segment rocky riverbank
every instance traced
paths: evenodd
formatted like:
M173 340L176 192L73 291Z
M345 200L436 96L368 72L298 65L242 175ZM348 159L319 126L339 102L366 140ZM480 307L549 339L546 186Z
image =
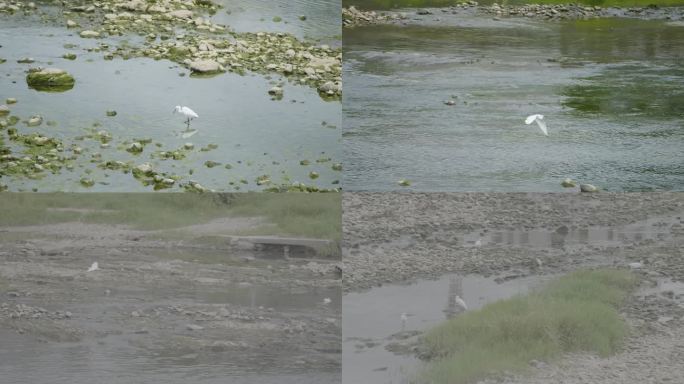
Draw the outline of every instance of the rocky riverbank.
M374 287L389 284L384 289L406 289L400 300L402 308L411 308L409 290L450 273L461 275L464 279L488 277L503 290L523 286L531 279L543 280L583 268L599 267L630 268L639 278L640 286L620 311L630 327L630 336L621 352L608 358L580 353L570 354L557 361L530 361L529 375L511 375L482 380L481 384L566 382L571 384L589 382L638 384L645 381L678 382L684 380L684 371L679 363L684 355L684 345L681 338L684 331L684 260L681 256L680 244L684 237L684 193L582 194L578 195L503 193L347 193L343 197L344 264L343 290L351 295L372 295ZM422 331L404 330L388 338L361 340L362 349L384 344L387 350L398 355L422 357L420 338ZM493 290L489 288L473 295L481 299ZM377 360L379 368L390 362ZM441 302L440 293L435 291L435 300ZM400 310L392 306L392 317Z
M213 75L227 71L241 73L248 71L264 74L280 74L293 83L307 85L317 89L322 98L340 99L342 91L341 70L341 50L325 44L317 44L300 40L290 34L264 32L240 33L231 31L229 26L218 24L211 21L211 16L220 10L220 6L208 0L167 0L151 2L140 0L107 0L99 2L65 3L56 1L35 3L13 1L0 3L0 13L25 17L36 16L40 21L61 25L79 34L83 39L102 39L114 36L140 36L143 40L136 45L128 41L112 47L109 43L100 43L96 49L108 60L116 58L149 57L156 60L167 59L183 65L196 75Z
M684 20L684 7L611 7L587 6L572 4L561 4L555 5L535 4L519 6L515 5L500 5L495 3L490 6L479 5L477 1L469 1L450 7L419 9L410 11L405 9L400 11L368 11L360 10L353 6L343 9L343 26L348 27L386 23L395 24L408 24L428 18L435 19L443 15L491 16L495 20L501 20L505 18L518 17L547 20L579 20L597 18L635 18L651 20L670 20L675 22Z
M383 284L411 281L420 278L434 278L450 272L491 276L506 280L539 272L539 261L547 273L560 273L591 265L625 266L630 262L642 262L657 275L684 281L684 266L676 244L684 235L684 194L672 193L586 194L578 195L495 193L344 193L343 201L344 287L345 292L363 290ZM637 232L638 236L622 240L618 238L608 239L609 233ZM536 245L530 236L534 236L540 243ZM597 241L588 241L589 236L595 236Z

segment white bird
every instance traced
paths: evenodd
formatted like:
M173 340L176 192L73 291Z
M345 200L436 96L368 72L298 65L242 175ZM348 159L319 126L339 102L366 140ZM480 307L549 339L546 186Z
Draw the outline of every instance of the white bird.
M544 135L548 136L548 133L546 123L542 120L544 119L544 115L538 114L534 114L529 116L528 116L524 122L528 125L532 123L532 122L536 122L539 127L544 134Z
M406 326L406 323L408 319L408 313L404 312L405 313L402 313L400 317L402 322L402 330L404 330Z
M325 305L326 305L331 303L331 299L329 298L324 298L323 303Z
M186 117L187 118L186 122L187 126L188 131L189 129L191 120L199 117L198 114L188 107L186 106L175 106L173 113L179 113Z
M464 310L464 311L468 309L467 305L463 299L459 296L457 295L455 298L455 303Z
M98 262L94 262L87 271L88 272L90 272L95 271L99 269Z
M482 243L481 239L479 239L475 242L475 246L479 247L480 245L481 247Z

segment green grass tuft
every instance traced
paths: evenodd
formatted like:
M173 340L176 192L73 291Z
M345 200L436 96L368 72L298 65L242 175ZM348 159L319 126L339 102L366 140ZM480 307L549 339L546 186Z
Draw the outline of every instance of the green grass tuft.
M551 360L566 352L584 351L596 353L601 356L611 355L620 349L627 332L627 326L619 315L618 308L636 285L636 278L629 271L613 270L578 271L552 281L539 291L490 304L477 311L467 312L428 332L422 340L433 361L420 373L419 382L435 384L452 384L471 383L486 376L509 372L524 372L531 360Z

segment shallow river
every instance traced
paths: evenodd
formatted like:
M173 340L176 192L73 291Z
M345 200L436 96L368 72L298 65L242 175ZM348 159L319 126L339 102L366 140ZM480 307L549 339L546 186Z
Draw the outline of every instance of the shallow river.
M81 39L76 31L39 21L37 17L0 14L0 57L8 61L0 65L0 105L11 96L19 101L9 106L12 114L25 120L34 115L41 115L45 120L39 127L27 127L22 121L16 125L20 134L38 133L63 140L65 148L78 144L84 151L71 172L67 170L36 180L6 177L1 180L10 190L67 191L151 191L130 175L115 171L103 171L90 161L93 155L109 160L140 163L149 162L159 171L181 176L183 183L193 179L208 188L225 191L263 189L254 182L260 175L268 175L274 184L297 181L323 188L333 188L341 175L331 167L341 156L340 141L341 106L338 101L324 101L313 88L284 82L285 98L273 101L267 92L280 78L277 74L269 76L248 73L244 76L229 72L212 78L188 77L189 71L169 61L146 58L103 60L103 53L86 51L102 42L115 46L127 41L136 42L135 36L101 39ZM311 39L331 41L339 37L339 24L331 23L332 16L323 17L327 9L340 2L332 0L321 2L307 13L294 6L286 11L308 15L306 20L290 19L274 1L262 7L253 6L232 28L239 31L283 31ZM28 88L25 79L27 69L37 66L62 68L75 76L77 85L71 90L60 93L38 92ZM201 116L190 124L197 133L190 137L180 137L185 125L181 116L171 113L175 105L188 105ZM188 142L195 146L184 160L163 160L150 158L153 151L178 149ZM79 141L74 139L89 133L88 129L105 130L114 136L109 148L101 148L98 141ZM132 155L125 151L125 143L135 139L153 139L141 155ZM215 22L232 23L225 8L212 17ZM84 177L92 178L96 185L87 189L78 182ZM22 57L31 57L36 61L31 64L16 63ZM277 12L289 23L270 21ZM63 59L62 55L69 52L78 55L76 60ZM204 165L207 160L221 164L211 168ZM115 110L118 114L111 118L106 115L107 110ZM219 147L209 151L199 151L211 144ZM321 175L314 180L308 176L312 170ZM311 165L301 166L301 160L308 160ZM5 145L13 145L5 136ZM258 14L269 21L260 21Z
M392 25L351 28L344 33L344 62L343 143L345 166L344 187L349 190L489 191L563 191L560 182L567 177L613 191L684 190L684 163L680 160L684 141L684 30L683 23L619 19L556 22L511 18L496 21L489 18L436 13L404 26ZM550 135L545 137L536 125L524 125L526 115L544 114ZM411 187L399 187L398 180L410 180ZM451 99L456 105L444 104Z

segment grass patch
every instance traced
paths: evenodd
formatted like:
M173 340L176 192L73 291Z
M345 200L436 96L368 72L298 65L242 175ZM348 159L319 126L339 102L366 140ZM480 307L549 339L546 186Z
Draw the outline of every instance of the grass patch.
M627 327L617 310L638 281L629 271L615 270L586 270L573 273L552 281L539 291L490 304L477 311L467 312L428 332L422 340L431 357L431 361L419 376L418 383L449 384L472 383L487 376L510 372L523 373L533 359L547 361L557 358L564 352L586 351L596 353L601 356L611 355L620 349L627 331Z
M684 5L684 0L498 0L500 1L493 0L489 1L478 1L482 5L488 5L497 2L504 5L546 4L578 4L607 7L611 6L626 7L645 7L650 5L667 6L679 6ZM464 2L466 0L342 0L345 7L354 5L363 9L395 9L400 8L443 7L456 5Z
M172 194L126 193L72 194L59 193L37 194L15 193L3 193L0 202L0 226L13 226L51 224L78 221L88 223L113 224L123 224L134 228L150 230L157 229L172 229L205 222L222 217L250 217L261 216L273 224L268 235L292 235L337 240L341 239L341 194L314 194L292 193L278 194L256 193L228 194Z

